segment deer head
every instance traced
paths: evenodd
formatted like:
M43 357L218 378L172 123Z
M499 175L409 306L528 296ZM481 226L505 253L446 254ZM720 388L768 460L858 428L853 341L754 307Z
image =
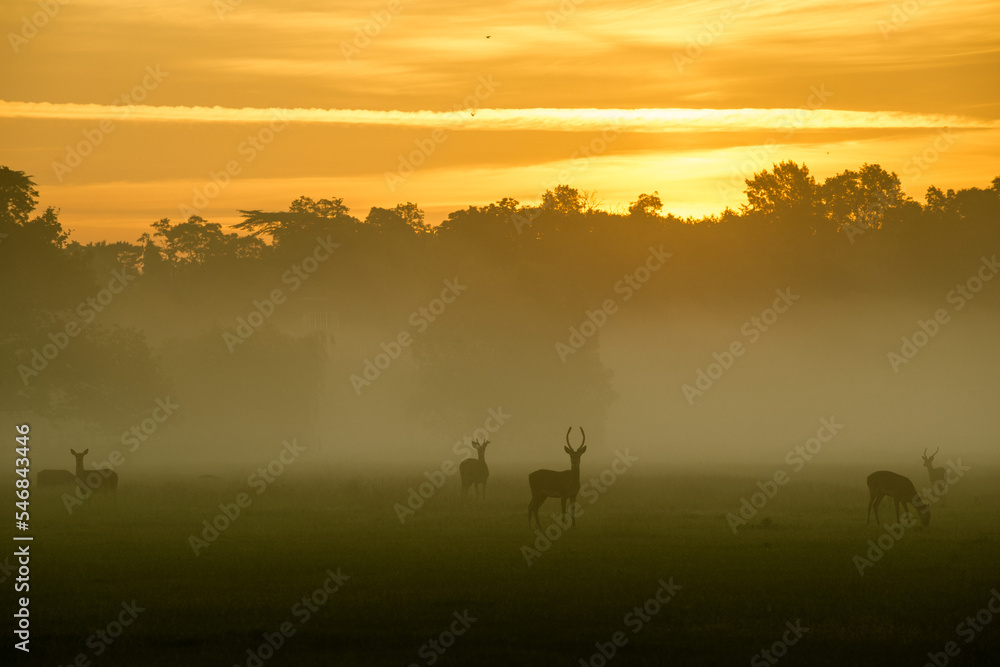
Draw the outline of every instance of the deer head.
M484 459L486 447L492 442L488 440L481 441L475 440L471 442L472 446L477 453L480 460Z
M929 468L933 467L933 460L936 455L939 451L940 447L932 454L928 458L926 447L922 456L923 461L923 465Z
M566 445L563 450L571 457L571 463L574 468L578 467L580 463L580 459L586 451L585 441L586 437L583 427L580 427L582 438L581 446L577 449L573 451L569 438L572 428L570 426L566 434Z

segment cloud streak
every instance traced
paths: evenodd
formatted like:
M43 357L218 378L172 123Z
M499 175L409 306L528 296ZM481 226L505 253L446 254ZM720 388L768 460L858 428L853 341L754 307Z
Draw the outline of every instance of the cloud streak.
M628 109L571 108L477 109L474 114L468 109L449 111L414 111L347 109L180 106L118 105L0 101L0 118L46 120L122 120L131 122L218 123L259 123L286 121L295 123L490 131L533 130L556 132L591 131L612 128L622 131L657 133L682 132L726 132L756 130L904 129L935 128L1000 129L1000 120L974 118L966 116L885 111L862 111L827 109L698 109L676 108Z

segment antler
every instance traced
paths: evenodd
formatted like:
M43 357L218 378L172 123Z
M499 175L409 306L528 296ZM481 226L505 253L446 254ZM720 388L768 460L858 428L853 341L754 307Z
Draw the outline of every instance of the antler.
M922 456L925 460L927 458L926 451L927 453L927 449L925 448L923 452Z
M939 452L940 448L938 447L935 452L930 456L933 458Z
M566 434L566 443L569 448L573 450L569 437L573 427L569 427ZM585 443L586 437L585 432L582 426L580 427L583 438L580 447L573 451L578 451Z

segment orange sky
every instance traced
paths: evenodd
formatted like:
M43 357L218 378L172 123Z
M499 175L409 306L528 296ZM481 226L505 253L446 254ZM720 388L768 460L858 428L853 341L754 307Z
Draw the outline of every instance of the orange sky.
M929 183L946 188L985 186L1000 173L1000 2L727 1L623 3L602 0L522 1L491 5L437 0L356 2L251 0L145 2L134 8L112 0L50 0L49 4L6 0L0 9L6 44L0 50L0 164L34 175L45 205L56 205L76 241L135 239L157 218L179 219L193 211L215 222L234 223L239 208L284 209L296 196L341 197L362 219L370 206L415 201L437 222L450 210L511 196L529 204L559 182L596 193L606 209L624 207L641 192L659 191L667 210L680 215L711 213L742 203L742 179L785 158L806 163L819 180L869 161L899 173L906 191L920 200Z

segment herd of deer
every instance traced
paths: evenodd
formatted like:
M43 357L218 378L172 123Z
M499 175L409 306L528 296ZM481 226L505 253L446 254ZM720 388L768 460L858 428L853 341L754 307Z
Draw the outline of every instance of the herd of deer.
M584 429L580 427L582 438L581 446L574 451L569 439L572 427L567 430L564 451L570 456L571 470L558 471L542 469L530 473L528 478L531 494L528 510L529 526L533 520L541 528L538 516L538 510L547 498L560 498L562 517L565 518L567 503L571 506L571 524L575 526L575 502L580 489L580 459L586 451ZM911 504L916 509L924 526L929 524L930 512L928 503L921 498L910 479L902 475L889 471L877 471L868 476L867 483L870 493L867 525L870 521L873 508L878 523L878 507L886 496L893 498L898 522L900 516L900 504L906 511ZM485 486L489 473L485 458L485 450L490 441L481 442L476 441L472 443L479 457L464 460L460 466L463 496L471 486L476 486L476 497L485 496ZM940 448L928 457L925 448L922 458L932 484L945 481L945 469L934 467L933 461Z
M561 502L562 514L565 518L567 503L570 503L571 524L575 526L575 502L581 486L580 479L580 459L586 451L585 442L586 438L585 431L580 427L582 438L581 446L574 451L569 440L572 426L566 432L566 445L564 449L571 459L571 469L563 471L540 469L530 473L528 478L532 496L528 509L529 525L533 516L536 523L541 528L538 516L538 510L547 498L559 498ZM459 467L463 497L471 487L475 487L477 500L481 494L485 500L485 485L489 475L489 470L485 460L485 450L490 441L481 442L477 440L471 443L479 457L463 460Z
M580 488L580 460L586 449L586 434L581 426L582 444L574 450L570 442L571 427L567 430L564 451L570 456L571 466L569 470L557 471L542 468L529 474L528 479L531 495L528 510L529 526L533 520L541 528L537 511L547 498L560 498L563 519L570 504L571 524L575 526L575 504ZM872 509L878 524L878 507L886 495L894 500L897 522L900 517L900 505L906 511L911 504L917 511L924 526L928 525L930 520L929 504L921 498L910 479L894 472L881 470L868 475L867 483L870 494L866 524L870 522ZM37 483L41 486L87 485L92 491L115 493L119 475L107 468L89 469L84 468L83 458L89 453L89 448L80 453L70 449L76 460L75 474L65 470L43 470L38 473ZM485 488L489 473L484 453L489 442L476 440L472 444L478 456L462 461L459 467L463 497L474 486L477 499L485 497ZM922 458L932 484L945 481L945 470L932 464L940 448L928 457L925 448Z

